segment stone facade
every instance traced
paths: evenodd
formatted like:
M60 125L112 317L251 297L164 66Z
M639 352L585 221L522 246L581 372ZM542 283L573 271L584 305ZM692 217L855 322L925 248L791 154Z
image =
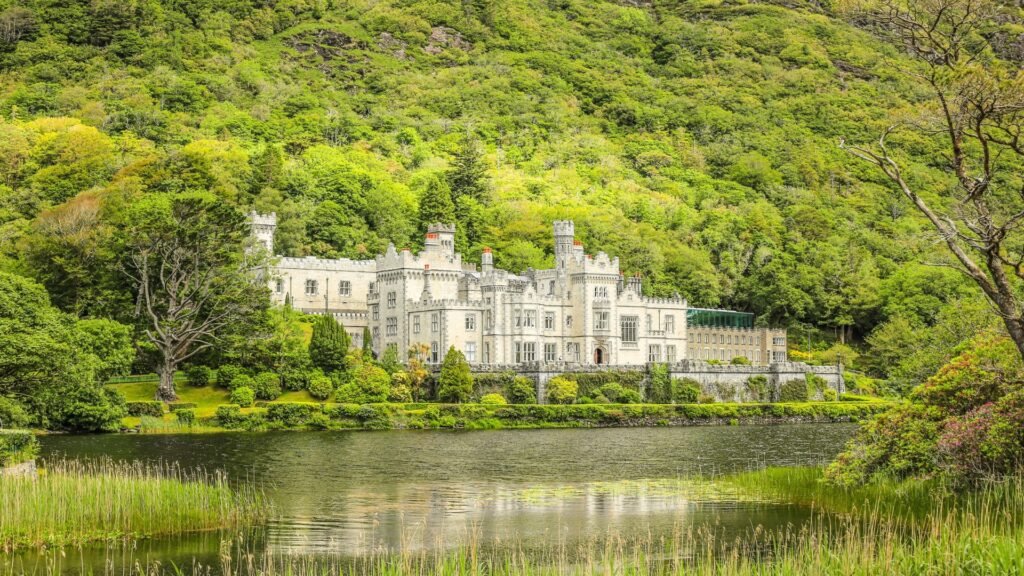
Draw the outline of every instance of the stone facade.
M689 358L727 362L740 355L760 366L786 361L785 331L753 327L751 314L691 308L684 297L655 298L643 295L641 278L622 276L618 259L603 253L588 255L575 236L572 221L554 222L555 268L514 273L493 267L493 253L486 248L480 256L480 267L465 262L455 248L455 228L437 223L428 228L423 251L397 250L393 245L373 260L326 260L314 258L277 258L268 279L274 299L281 304L289 297L294 307L305 312L331 314L344 324L358 346L363 327L370 327L376 353L394 345L403 356L408 349L419 348L429 363L440 363L450 346L462 351L471 364L482 366L510 365L635 366L656 362L676 364ZM251 214L255 237L271 251L276 216Z

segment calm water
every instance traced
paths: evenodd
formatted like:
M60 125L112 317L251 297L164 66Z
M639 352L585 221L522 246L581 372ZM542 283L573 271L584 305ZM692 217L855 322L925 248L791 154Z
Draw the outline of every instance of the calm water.
M770 528L807 520L810 511L789 505L749 502L688 489L679 479L695 473L725 473L766 465L819 464L832 458L855 429L854 425L819 425L460 432L443 431L234 433L172 436L123 435L43 437L43 456L108 457L123 460L162 460L226 470L236 479L249 478L264 483L281 516L262 531L257 541L280 552L360 555L375 550L428 550L458 546L470 536L491 544L511 541L524 548L544 546L555 540L569 544L613 534L631 536L667 534L690 525L712 524L725 533L742 532L760 524ZM145 543L141 552L180 562L194 557L215 558L219 535L201 535Z

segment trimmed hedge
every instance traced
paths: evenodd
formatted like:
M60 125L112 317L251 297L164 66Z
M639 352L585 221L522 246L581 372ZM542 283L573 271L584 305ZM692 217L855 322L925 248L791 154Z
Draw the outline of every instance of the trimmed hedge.
M746 403L678 404L487 405L481 404L326 404L297 403L264 403L265 407L244 411L237 405L220 405L216 413L216 423L227 429L239 430L292 429L364 429L379 430L400 428L461 429L646 426L729 424L796 421L852 421L868 417L890 407L890 403L876 402Z
M0 467L11 466L34 459L38 453L39 449L38 441L33 433L27 430L0 430Z
M194 409L197 407L197 404L192 402L172 402L168 404L169 412L177 412L181 410Z
M160 418L164 415L164 403L160 401L134 401L126 403L127 413L131 416L150 416Z

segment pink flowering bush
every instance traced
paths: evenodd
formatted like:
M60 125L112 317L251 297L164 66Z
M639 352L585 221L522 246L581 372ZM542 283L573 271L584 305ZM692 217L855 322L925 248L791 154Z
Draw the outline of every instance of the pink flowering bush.
M825 471L830 482L841 485L859 484L880 476L896 478L925 477L940 474L962 485L974 484L983 479L1015 472L1024 465L1024 366L1014 344L1003 336L987 335L977 339L912 393L913 402L895 407L864 424L846 448Z

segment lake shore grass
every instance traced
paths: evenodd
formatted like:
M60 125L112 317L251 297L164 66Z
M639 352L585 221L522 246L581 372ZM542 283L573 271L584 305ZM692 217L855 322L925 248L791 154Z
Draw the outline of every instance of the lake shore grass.
M972 493L957 492L940 481L885 482L842 490L823 483L821 468L777 468L703 480L755 496L816 507L815 519L806 524L767 531L755 526L742 536L725 537L713 526L685 527L666 537L609 535L573 548L555 541L543 551L512 546L492 555L480 541L470 539L464 546L433 553L382 554L355 561L338 558L291 556L272 553L248 554L238 549L225 573L237 576L340 576L344 574L457 576L467 574L547 576L633 575L682 576L777 576L953 574L999 576L1024 573L1024 478L1017 477L991 483Z
M104 540L133 539L248 525L263 521L270 513L270 506L262 491L247 483L232 486L224 474L197 469L187 470L172 464L148 465L140 463L86 462L62 460L44 464L38 476L0 477L0 549L9 550L26 547L75 545Z
M774 468L725 476L692 480L755 497L811 506L817 511L809 522L769 531L755 525L742 534L726 534L714 525L683 526L664 536L604 534L578 544L567 544L556 537L541 549L512 541L492 542L471 533L458 543L442 543L430 550L374 551L368 556L353 559L340 550L337 555L302 555L274 549L259 551L249 548L250 543L240 537L221 543L216 572L228 576L339 576L363 574L377 576L421 575L554 576L622 575L627 576L680 576L945 575L1001 576L1024 573L1024 478L1017 477L990 483L971 493L958 492L937 479L914 482L884 482L847 489L834 488L822 482L821 468ZM155 559L135 558L130 566L109 565L105 574L210 574L210 566L168 566ZM22 574L24 566L13 562L0 566L0 574ZM33 572L50 576L60 573L60 560Z

